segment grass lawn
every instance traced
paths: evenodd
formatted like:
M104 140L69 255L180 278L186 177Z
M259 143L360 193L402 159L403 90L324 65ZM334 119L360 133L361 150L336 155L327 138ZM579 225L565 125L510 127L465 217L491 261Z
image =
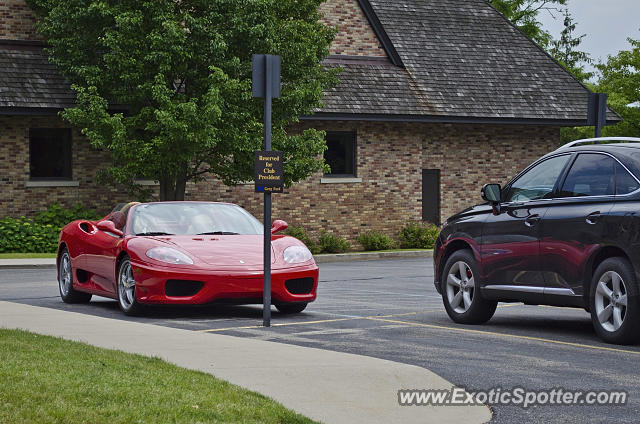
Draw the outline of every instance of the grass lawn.
M0 253L0 259L18 259L39 258L56 258L56 253Z
M84 344L21 331L0 329L0 423L211 423L215 422L234 423L311 423L309 419L285 408L269 398L217 379L207 374L183 369L158 359L98 348Z

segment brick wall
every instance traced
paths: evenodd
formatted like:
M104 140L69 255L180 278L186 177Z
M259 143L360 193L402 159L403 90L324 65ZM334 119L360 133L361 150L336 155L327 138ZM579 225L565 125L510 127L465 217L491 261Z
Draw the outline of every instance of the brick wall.
M26 187L29 180L29 128L68 128L67 124L57 117L0 116L0 193L0 217L7 216L33 215L37 211L44 210L51 202L58 202L68 207L80 202L105 214L119 201L125 201L127 197L122 188L105 187L94 182L96 173L108 160L108 154L96 151L76 130L72 131L72 178L80 184L76 187Z
M387 57L386 53L372 29L365 15L356 0L328 0L320 6L320 12L323 16L322 21L329 26L338 28L338 32L330 49L331 54L339 55L362 56L368 56Z
M357 183L323 184L321 172L281 193L273 194L273 219L285 219L290 225L302 226L316 236L324 230L346 237L357 247L356 238L363 231L375 229L394 236L407 221L422 219L422 168L441 169L441 216L443 221L453 213L480 202L480 188L486 182L498 182L503 184L535 159L560 145L559 130L554 127L479 125L378 123L362 122L312 122L315 128L336 131L357 131L357 176L363 180ZM29 177L29 127L65 127L64 123L58 118L0 116L0 185L3 195L0 199L0 216L30 215L56 201L68 206L78 202L107 213L116 203L131 200L122 188L103 187L95 182L95 173L109 159L107 154L92 149L88 142L74 130L73 137L73 179L79 182L79 187L25 187ZM263 195L255 193L253 185L227 187L213 179L187 186L186 200L228 201L242 205L261 220ZM312 123L304 122L297 129L309 127Z
M449 216L471 205L482 202L480 191L483 184L490 182L504 184L534 160L561 145L559 128L544 126L488 125L433 124L424 126L423 168L441 169L441 218L443 222Z
M42 40L35 32L34 25L36 19L35 15L27 5L24 0L0 0L0 39L21 40Z

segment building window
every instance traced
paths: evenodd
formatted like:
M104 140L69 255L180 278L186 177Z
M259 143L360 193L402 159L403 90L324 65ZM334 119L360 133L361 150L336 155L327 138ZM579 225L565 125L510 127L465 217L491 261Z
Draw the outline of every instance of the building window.
M72 176L71 134L71 129L50 129L38 128L36 129L30 129L29 145L30 161L30 180L71 180Z
M356 176L355 158L356 150L356 132L326 132L327 149L324 154L324 159L331 169L330 173L325 175L331 177L352 177Z

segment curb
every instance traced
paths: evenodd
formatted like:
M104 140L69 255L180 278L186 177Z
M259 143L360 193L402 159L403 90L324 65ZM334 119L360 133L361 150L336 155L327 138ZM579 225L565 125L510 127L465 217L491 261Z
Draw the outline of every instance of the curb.
M412 251L386 252L362 252L333 254L324 254L314 255L315 262L318 263L343 262L362 261L366 260L387 259L416 258L420 258L431 259L433 256L433 250L414 250Z
M42 269L56 269L56 258L43 258L41 259L0 259L0 269L31 269L35 268Z
M413 251L385 252L359 252L335 254L324 254L314 255L315 263L348 262L384 259L420 258L431 259L433 254L433 250L417 250ZM52 258L43 258L41 259L0 259L0 269L56 269L56 259Z

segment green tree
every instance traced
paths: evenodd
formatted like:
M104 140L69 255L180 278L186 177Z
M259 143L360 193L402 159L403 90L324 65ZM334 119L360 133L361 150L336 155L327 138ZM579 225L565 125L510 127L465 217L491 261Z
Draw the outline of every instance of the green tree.
M570 14L568 9L564 9L564 28L561 34L560 39L552 41L549 53L562 65L578 79L583 82L589 80L594 74L585 70L585 64L590 64L592 61L588 53L578 50L578 47L586 35L584 34L577 36L574 33L576 28L576 24Z
M608 102L612 108L622 116L623 121L614 126L606 127L602 130L603 136L629 136L640 137L640 40L628 39L632 49L623 50L614 56L610 55L604 63L595 65L601 74L598 84L598 91L609 93Z
M544 49L548 49L552 39L550 33L544 30L541 23L537 20L538 14L542 11L548 12L557 11L559 6L566 4L567 0L486 0L515 25L526 35Z
M251 54L256 53L282 55L282 95L273 104L273 148L284 152L286 185L301 180L325 166L321 154L326 148L323 132L309 129L292 136L285 131L302 115L309 114L321 104L322 93L337 82L336 71L327 71L319 64L328 54L334 31L319 22L318 7L322 0L26 0L40 17L37 29L48 41L47 53L77 92L77 106L62 112L63 118L82 130L94 147L110 151L114 162L106 172L114 180L132 187L137 176L160 181L160 199L184 199L186 181L198 181L211 173L230 185L253 178L253 152L263 146L262 100L251 98Z
M608 93L607 104L622 117L623 121L611 126L605 126L602 130L602 136L625 136L640 137L640 40L628 39L632 49L624 50L613 56L609 56L606 62L595 65L601 76L596 84L586 84L592 91ZM561 132L562 140L566 142L581 138L593 137L594 127L576 127L574 128L563 128Z

